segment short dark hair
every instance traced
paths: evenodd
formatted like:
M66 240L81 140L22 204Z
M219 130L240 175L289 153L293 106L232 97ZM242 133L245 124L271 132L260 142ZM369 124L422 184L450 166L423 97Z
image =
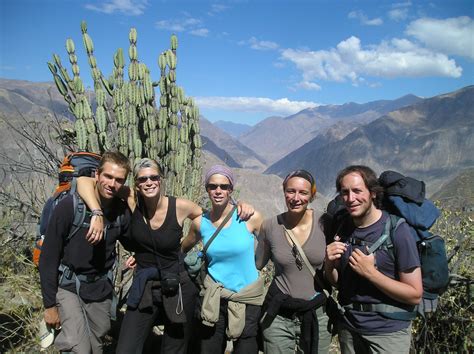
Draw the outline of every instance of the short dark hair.
M103 170L103 166L104 166L106 162L108 162L116 164L122 168L126 170L127 177L130 171L130 166L128 158L123 154L117 150L111 150L103 153L102 156L98 169L98 170L99 175Z
M384 194L383 187L379 183L378 178L375 172L370 168L366 166L362 165L352 165L345 168L339 172L336 181L336 189L339 194L341 191L341 187L342 179L347 175L351 173L355 173L359 174L362 178L366 187L370 192L375 194L375 198L374 203L376 207L380 209L382 205Z

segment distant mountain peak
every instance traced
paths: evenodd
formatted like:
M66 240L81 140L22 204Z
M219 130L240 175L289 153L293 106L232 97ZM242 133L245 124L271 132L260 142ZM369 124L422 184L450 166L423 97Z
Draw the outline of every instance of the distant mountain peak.
M231 121L219 120L215 122L212 124L218 127L233 137L236 138L250 130L252 127L251 125L247 124L233 122Z

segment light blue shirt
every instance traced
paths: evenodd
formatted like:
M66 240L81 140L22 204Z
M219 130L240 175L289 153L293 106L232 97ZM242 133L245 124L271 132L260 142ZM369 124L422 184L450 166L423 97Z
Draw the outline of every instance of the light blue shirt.
M245 222L238 220L237 211L234 211L231 220L231 224L223 228L212 242L207 251L208 265L208 272L215 281L221 283L226 289L238 292L243 288L257 280L258 274L255 264L254 235L248 231ZM209 218L209 213L204 213L201 222L200 230L204 245L209 240L217 228L212 223Z

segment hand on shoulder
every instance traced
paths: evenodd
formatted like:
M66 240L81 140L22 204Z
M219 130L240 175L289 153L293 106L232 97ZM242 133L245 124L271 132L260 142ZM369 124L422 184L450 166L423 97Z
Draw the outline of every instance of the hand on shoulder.
M259 212L255 210L252 216L247 220L247 224L250 232L255 233L253 234L258 234L259 232L264 219L262 214Z

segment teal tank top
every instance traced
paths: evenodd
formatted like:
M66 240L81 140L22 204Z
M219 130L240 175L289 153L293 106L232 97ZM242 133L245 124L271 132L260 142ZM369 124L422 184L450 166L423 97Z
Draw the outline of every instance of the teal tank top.
M208 272L215 281L221 283L227 289L236 292L257 280L258 274L255 263L254 236L248 230L245 222L238 220L237 211L234 211L229 226L222 228L207 250L208 263ZM215 232L216 228L209 219L209 212L202 215L200 230L204 245Z

